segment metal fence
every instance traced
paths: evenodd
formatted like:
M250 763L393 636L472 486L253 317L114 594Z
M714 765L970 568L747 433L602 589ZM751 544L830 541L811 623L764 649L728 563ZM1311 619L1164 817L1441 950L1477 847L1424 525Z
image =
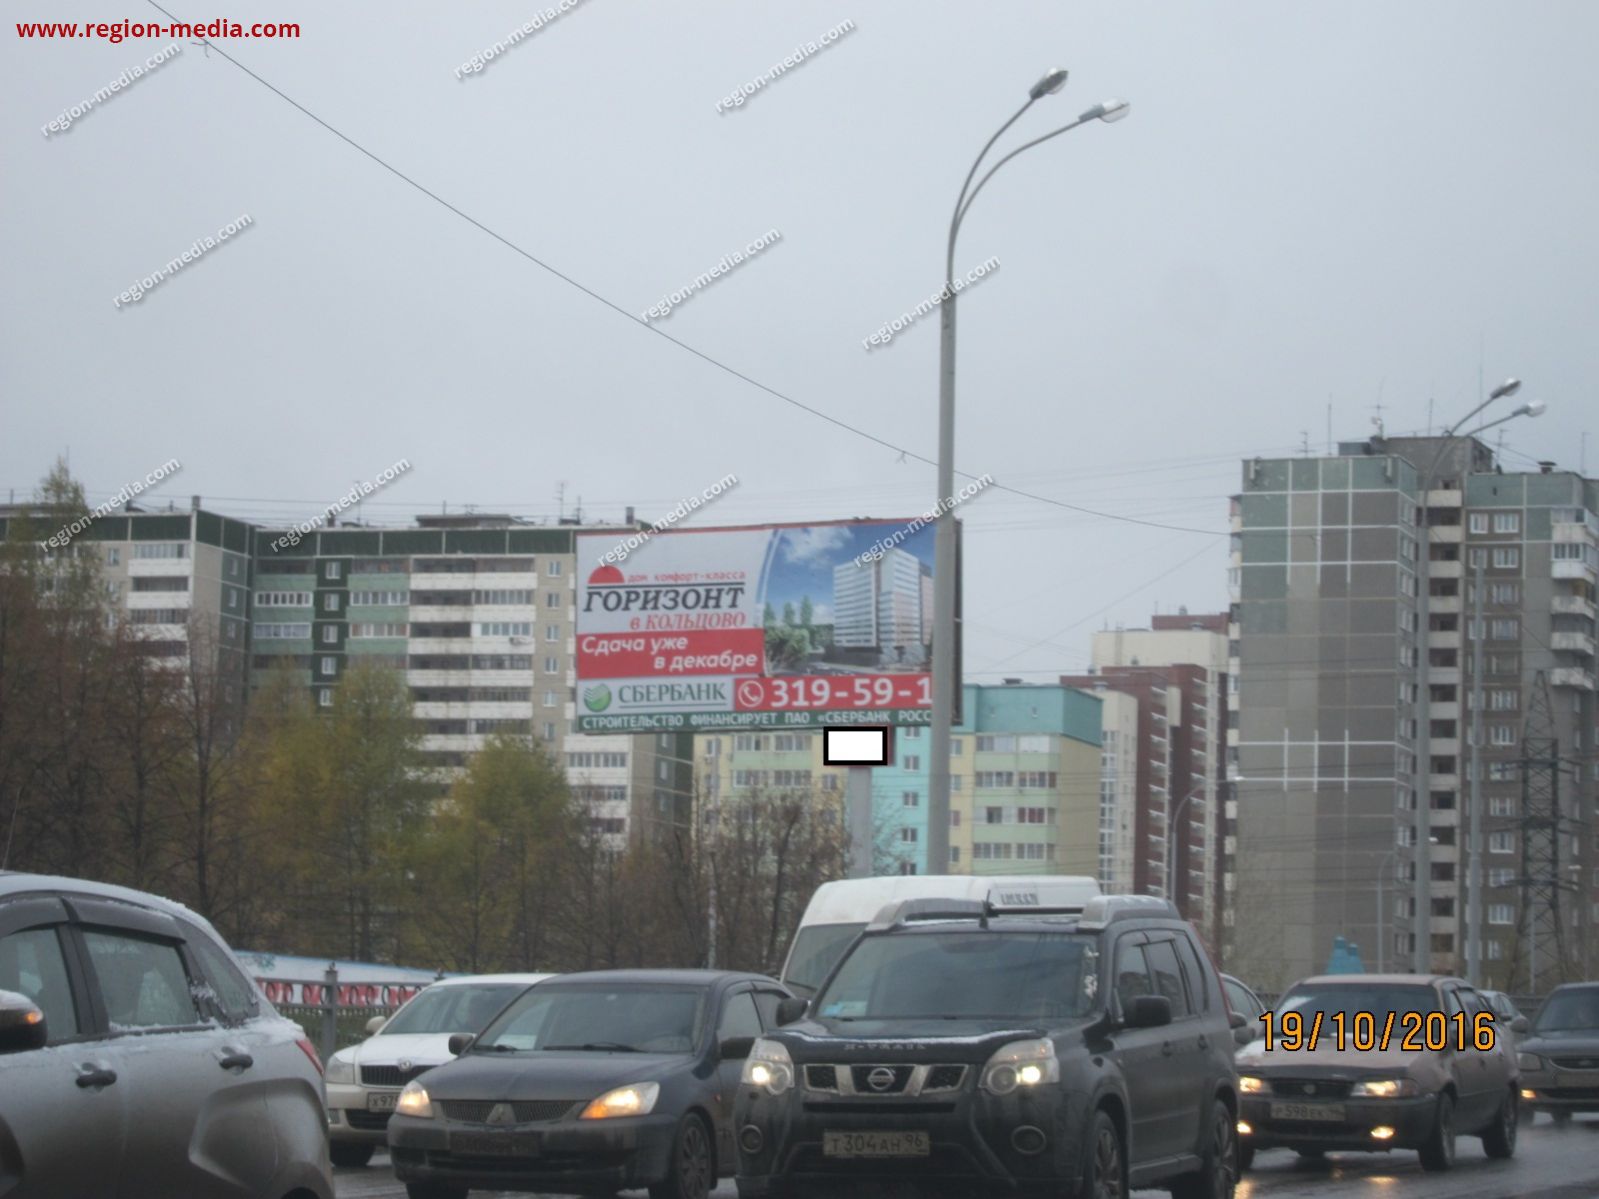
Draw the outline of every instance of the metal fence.
M320 983L261 978L257 980L267 998L282 1015L300 1024L308 1039L317 1045L324 1063L340 1049L357 1043L369 1035L366 1026L373 1017L387 1017L427 985L412 979L401 981L341 981L336 964L330 962Z

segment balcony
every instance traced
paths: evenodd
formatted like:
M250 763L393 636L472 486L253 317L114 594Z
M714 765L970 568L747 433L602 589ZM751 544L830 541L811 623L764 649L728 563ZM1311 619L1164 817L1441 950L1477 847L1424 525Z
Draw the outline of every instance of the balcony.
M1551 562L1551 577L1556 579L1582 580L1599 586L1599 572L1591 563L1578 559L1556 559Z
M1595 638L1588 634L1566 631L1552 633L1550 639L1551 649L1578 654L1590 658L1595 656Z
M1427 494L1425 504L1430 509L1458 509L1462 507L1463 501L1462 492L1458 489L1430 490Z
M1557 667L1549 672L1549 683L1555 687L1571 687L1589 691L1596 690L1595 677L1593 673L1579 668L1565 667Z
M1550 610L1552 614L1581 616L1591 620L1599 619L1599 609L1594 602L1580 596L1570 595L1556 595L1550 600Z
M1432 544L1445 543L1459 543L1463 541L1463 527L1459 524L1451 525L1429 525L1429 539Z
M1463 574L1462 564L1459 560L1449 561L1429 561L1428 572L1430 578L1439 579L1461 579Z
M1431 719L1439 720L1458 721L1460 710L1459 702L1439 702L1435 701L1430 703L1429 710Z
M1429 605L1431 613L1440 614L1458 614L1462 611L1461 600L1457 594L1453 596L1431 596Z
M1458 630L1432 630L1429 635L1429 646L1433 649L1451 649L1458 650L1461 645L1461 636Z

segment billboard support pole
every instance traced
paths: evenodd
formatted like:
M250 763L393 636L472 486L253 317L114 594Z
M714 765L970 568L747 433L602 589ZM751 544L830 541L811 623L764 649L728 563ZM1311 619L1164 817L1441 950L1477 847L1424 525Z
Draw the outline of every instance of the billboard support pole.
M846 791L846 816L850 842L850 850L848 876L852 878L872 877L874 851L872 797L872 768L868 766L851 766L847 768Z
M954 513L948 499L953 493L954 470L956 303L952 280L955 228L952 223L947 254L945 298L941 306L941 332L937 471L938 503L935 529L934 598L931 675L931 738L927 822L927 874L946 874L949 869L950 794L950 741L959 679L955 677L956 530Z

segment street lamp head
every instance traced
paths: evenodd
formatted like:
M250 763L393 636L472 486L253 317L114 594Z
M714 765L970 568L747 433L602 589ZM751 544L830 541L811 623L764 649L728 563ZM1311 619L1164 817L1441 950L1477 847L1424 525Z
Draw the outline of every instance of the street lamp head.
M1127 116L1130 111L1130 105L1128 101L1116 98L1110 98L1083 113L1079 119L1083 122L1097 119L1109 123L1120 120Z
M1492 391L1488 397L1490 401L1514 395L1520 389L1521 381L1517 378L1511 377Z
M1029 94L1031 100L1037 100L1043 96L1058 93L1067 83L1068 71L1064 68L1054 68L1044 75L1030 90Z
M1547 410L1547 403L1541 400L1533 400L1520 405L1511 415L1518 416L1537 417Z

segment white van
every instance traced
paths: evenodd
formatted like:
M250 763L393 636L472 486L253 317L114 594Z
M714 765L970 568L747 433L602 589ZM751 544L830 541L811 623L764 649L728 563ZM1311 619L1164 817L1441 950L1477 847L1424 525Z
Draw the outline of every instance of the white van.
M813 994L853 939L886 905L909 899L987 899L992 895L999 906L1038 906L1052 908L1079 908L1102 892L1095 878L1081 876L953 875L909 875L843 880L826 883L817 888L799 924L781 974L781 981L798 993Z

